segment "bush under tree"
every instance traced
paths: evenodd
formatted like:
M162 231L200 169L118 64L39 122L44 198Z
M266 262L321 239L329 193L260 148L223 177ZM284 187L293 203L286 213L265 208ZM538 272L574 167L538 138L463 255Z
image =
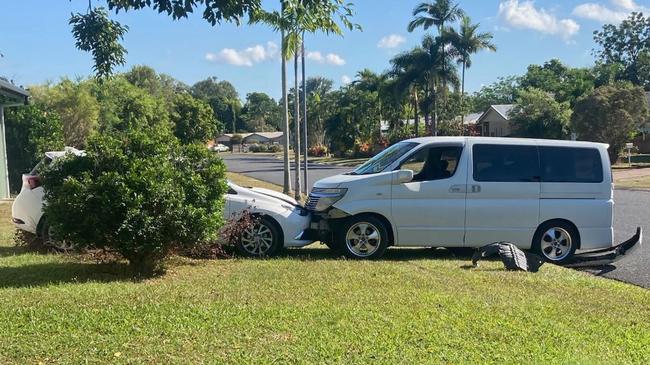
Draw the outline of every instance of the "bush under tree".
M647 101L643 89L639 87L623 84L612 86L603 86L584 96L578 100L575 106L572 121L573 130L577 133L578 139L606 143L610 144L609 153L611 162L615 163L626 142L629 142L640 126L646 122L648 113Z
M43 172L43 182L46 193L44 212L58 239L64 239L81 248L94 247L116 251L127 259L135 272L148 275L160 268L161 260L177 249L190 247L216 238L218 230L222 223L223 195L226 189L224 164L219 158L208 152L204 145L181 145L164 123L148 128L134 128L94 135L89 141L86 156L64 158L53 164Z

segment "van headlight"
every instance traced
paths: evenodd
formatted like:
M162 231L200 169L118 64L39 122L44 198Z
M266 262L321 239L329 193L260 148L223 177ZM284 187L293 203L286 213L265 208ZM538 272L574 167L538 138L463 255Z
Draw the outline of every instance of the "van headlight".
M330 207L342 198L346 194L347 190L346 188L314 188L311 192L308 199L306 206L307 209L315 211L320 212L324 211Z

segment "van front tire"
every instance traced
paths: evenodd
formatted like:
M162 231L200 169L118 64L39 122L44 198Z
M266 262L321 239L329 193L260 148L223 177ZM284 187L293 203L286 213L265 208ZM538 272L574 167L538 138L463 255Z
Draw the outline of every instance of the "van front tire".
M388 232L383 222L379 219L371 215L360 215L347 218L336 232L336 242L339 250L343 252L347 257L355 259L377 259L382 257L388 246Z
M565 221L559 220L554 220L542 224L537 230L533 239L533 250L542 257L545 261L559 265L568 263L572 260L576 250L580 243L580 238L577 229L571 224Z

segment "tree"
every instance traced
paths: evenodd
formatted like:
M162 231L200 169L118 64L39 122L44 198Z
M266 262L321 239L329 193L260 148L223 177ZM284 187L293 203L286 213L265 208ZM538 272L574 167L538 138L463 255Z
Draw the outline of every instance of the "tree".
M99 127L99 131L103 133L114 130L126 130L137 127L144 128L148 128L153 126L158 123L164 123L171 131L171 125L169 121L169 111L171 107L167 105L165 100L157 98L146 91L131 84L124 77L115 77L104 82L100 85L95 85L94 93L100 106Z
M571 110L568 102L559 103L553 97L543 90L535 89L528 89L520 92L517 102L510 114L510 118L513 126L513 136L529 138L558 139L567 139L569 132L569 125L571 117Z
M414 18L409 24L407 28L408 32L412 32L417 28L422 27L425 31L432 26L437 26L438 36L442 37L446 29L445 24L453 22L464 16L464 12L458 5L449 0L436 0L435 2L425 3L421 3L414 9L413 14ZM448 42L443 38L435 44L440 48L438 51L441 55L441 59L446 59L446 47ZM446 80L443 79L442 82L445 90L446 88ZM445 71L445 65L443 62L442 67L443 74Z
M441 44L443 42L441 37L433 37L428 35L424 37L421 46L397 56L392 60L393 68L396 72L402 72L402 84L416 84L421 85L425 96L421 104L425 119L425 124L430 127L430 132L433 136L437 134L438 110L438 102L439 96L445 92L445 85L450 84L457 86L459 82L456 68L449 54L443 51Z
M191 88L191 92L194 97L206 101L212 108L216 119L224 124L227 131L234 133L238 128L239 121L236 117L241 114L241 105L238 93L233 85L229 82L224 80L220 81L215 77L210 77L205 80L200 81L194 84Z
M572 107L577 99L577 98L593 90L595 83L595 77L592 70L585 68L571 68L566 66L556 59L552 59L541 66L537 65L529 65L527 71L520 79L519 85L522 89L531 88L540 89L552 94L555 99L559 102L568 102Z
M520 89L519 82L519 77L514 76L504 77L498 78L498 81L490 85L483 86L480 90L471 95L469 99L469 110L472 112L485 112L491 105L500 104L513 104L516 100Z
M407 28L409 32L413 32L416 29L422 27L425 31L434 25L437 29L439 35L442 35L446 23L451 23L463 16L464 14L463 10L456 4L449 0L436 0L435 2L421 3L413 10L414 19L409 24Z
M617 79L630 81L635 85L641 86L650 91L650 17L644 17L642 13L633 12L629 17L618 25L610 24L604 25L602 30L594 32L594 41L600 46L599 49L594 49L594 53L600 63L609 64L620 64L622 67L621 74L618 75Z
M29 172L44 156L44 152L62 150L64 146L62 121L56 112L49 110L47 106L40 103L18 108L5 108L5 129L7 148L7 158L10 188L11 192L16 193L20 191L22 184L22 174Z
M174 134L183 144L200 143L205 143L210 139L215 137L221 126L214 117L213 112L209 105L203 101L193 98L190 94L184 93L178 93L174 98L171 116L171 120L174 125Z
M248 93L242 112L241 118L243 121L244 129L250 132L261 131L278 131L281 127L281 108L275 100L265 93L259 92Z
M68 79L64 79L58 84L52 86L48 85L41 87L35 87L31 89L33 99L36 103L41 104L48 110L55 112L60 118L62 124L64 140L65 145L80 148L84 148L89 137L99 126L101 106L94 93L96 85L91 81L82 81L76 82Z
M222 160L208 151L204 145L181 145L164 123L157 123L149 129L131 128L94 135L89 141L85 156L69 157L50 165L42 174L46 202L43 212L59 238L67 241L77 248L98 247L117 252L127 259L135 273L149 275L159 268L161 260L173 251L185 246L191 247L215 238L222 223L223 195L226 191L225 168Z
M72 31L73 35L76 40L76 47L82 51L91 52L93 56L94 64L93 68L98 78L102 79L111 75L114 67L125 64L125 56L128 51L119 43L123 38L124 34L128 31L128 27L122 25L118 22L109 19L108 14L104 8L99 8L91 9L89 3L88 14L82 14L78 13L71 16L69 22L73 27Z
M324 146L326 143L326 129L325 122L329 117L332 111L326 100L328 96L331 92L333 87L333 81L322 77L311 77L306 80L306 90L307 100L307 108L309 125L308 132L308 146Z
M599 87L589 94L578 99L575 106L572 121L573 130L577 133L578 139L606 143L610 144L609 153L611 161L615 163L626 142L628 142L639 126L646 122L648 115L648 108L646 99L642 88L626 84Z
M300 179L299 122L298 79L297 57L302 44L302 38L306 32L310 33L323 32L327 34L343 35L343 31L337 20L346 28L351 30L360 27L349 20L353 16L352 3L345 3L341 0L281 0L281 10L271 12L260 10L251 17L251 23L264 23L281 32L282 44L281 54L282 58L282 92L285 140L284 157L284 183L283 192L288 193L290 189L288 148L289 144L289 116L286 71L286 61L294 55L295 91L295 110L296 132L295 149L296 185L294 189L296 198L300 199Z
M477 53L482 50L496 51L496 47L492 42L493 35L489 32L479 33L478 30L480 24L472 24L471 19L467 16L462 16L459 33L455 29L450 29L446 31L445 37L452 46L455 54L462 66L461 89L461 107L464 107L465 81L465 74L466 68L470 68L472 64L471 55ZM464 113L461 113L461 124L464 119Z
M151 67L144 65L135 65L130 70L123 74L124 78L136 87L143 89L153 96L163 98L168 102L171 103L176 93L189 91L189 86L179 81L168 75L163 74L159 74Z

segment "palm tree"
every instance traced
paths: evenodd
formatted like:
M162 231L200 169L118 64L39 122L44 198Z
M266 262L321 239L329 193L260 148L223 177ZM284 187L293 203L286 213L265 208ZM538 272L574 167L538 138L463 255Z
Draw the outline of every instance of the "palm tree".
M437 0L434 2L419 4L413 11L413 16L415 17L408 25L408 31L412 32L417 28L422 27L425 31L433 26L437 27L438 34L441 35L445 27L445 23L453 22L465 14L458 4L454 4L449 0Z
M450 55L446 54L441 46L442 41L441 37L433 37L427 34L424 38L421 46L410 51L397 56L392 60L394 72L401 73L403 78L402 83L408 85L420 85L424 92L426 101L423 106L423 111L425 119L425 124L430 127L430 131L432 135L437 135L438 99L439 93L443 92L446 84L450 83L455 86L459 84L456 68L453 63ZM439 87L442 83L443 88Z
M453 47L453 55L457 57L458 61L462 66L461 89L461 111L462 109L461 124L463 121L465 112L464 107L465 74L466 68L470 68L472 64L471 55L479 52L482 50L496 51L496 46L491 42L493 38L492 33L488 32L478 33L479 23L472 25L471 20L468 16L463 16L461 22L459 32L454 29L445 30L445 37Z
M329 34L343 35L343 31L336 20L340 21L344 27L350 30L360 27L349 20L353 16L352 3L344 4L341 0L280 0L281 6L280 11L267 12L262 9L258 9L250 15L250 23L266 23L282 34L282 70L284 122L285 141L284 168L284 192L288 193L290 189L288 148L289 142L288 94L286 88L286 61L297 56L302 44L302 37L305 32L313 33L320 31ZM298 94L296 90L295 96L296 144L295 159L296 175L295 198L300 199L300 190L299 181L300 177L299 120L299 111ZM298 73L297 64L295 64L294 70L296 81ZM298 91L297 81L295 87Z

